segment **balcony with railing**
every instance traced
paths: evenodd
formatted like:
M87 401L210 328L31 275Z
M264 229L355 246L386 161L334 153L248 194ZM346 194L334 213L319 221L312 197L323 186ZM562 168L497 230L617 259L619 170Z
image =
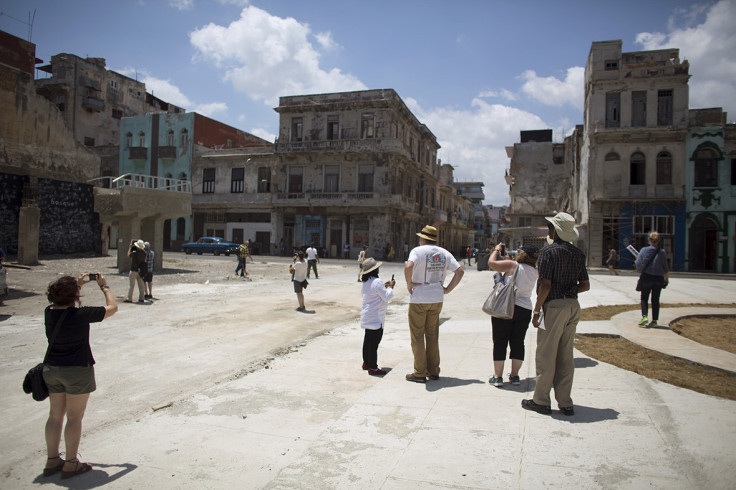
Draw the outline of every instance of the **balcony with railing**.
M98 98L89 96L83 96L82 99L82 107L88 109L99 111L104 111L104 101Z
M128 147L129 155L129 160L147 160L147 147Z
M158 157L161 158L170 158L172 159L176 158L176 146L159 146L158 149Z

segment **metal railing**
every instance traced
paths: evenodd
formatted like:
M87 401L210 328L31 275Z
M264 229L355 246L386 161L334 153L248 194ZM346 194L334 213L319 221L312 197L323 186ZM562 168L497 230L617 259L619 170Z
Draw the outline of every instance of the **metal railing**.
M138 188L152 189L191 193L191 182L187 180L140 174L126 173L118 177L111 177L109 176L92 179L87 182L102 187L113 189L120 189L127 186Z

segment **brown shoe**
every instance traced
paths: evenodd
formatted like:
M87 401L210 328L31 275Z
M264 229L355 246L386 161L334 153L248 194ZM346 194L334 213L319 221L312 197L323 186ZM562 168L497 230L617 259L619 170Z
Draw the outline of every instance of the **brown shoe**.
M406 380L409 381L417 383L426 383L426 378L422 376L416 376L412 373L410 373L406 375Z

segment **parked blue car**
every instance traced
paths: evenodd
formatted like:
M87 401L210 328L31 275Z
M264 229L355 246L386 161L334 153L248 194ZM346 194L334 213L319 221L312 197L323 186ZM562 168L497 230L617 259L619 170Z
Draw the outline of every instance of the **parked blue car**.
M188 254L194 253L201 255L204 253L212 253L216 256L222 254L228 256L232 253L236 253L240 244L225 241L223 238L215 237L202 237L195 242L187 242L182 245L182 251Z

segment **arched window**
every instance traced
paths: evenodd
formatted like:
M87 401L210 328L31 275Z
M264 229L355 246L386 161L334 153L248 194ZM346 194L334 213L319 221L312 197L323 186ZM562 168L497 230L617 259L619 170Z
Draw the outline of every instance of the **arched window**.
M694 155L694 187L718 187L718 154L713 148L699 148Z
M645 175L646 161L644 154L640 152L635 152L637 153L632 154L630 161L630 185L645 185L646 181Z
M138 146L140 147L144 147L145 145L145 134L144 132L140 132L138 136L139 136Z
M605 155L605 161L618 161L621 159L620 158L619 154L613 151L612 151Z
M667 185L672 184L672 155L668 152L664 151L657 154L656 165L656 185Z

